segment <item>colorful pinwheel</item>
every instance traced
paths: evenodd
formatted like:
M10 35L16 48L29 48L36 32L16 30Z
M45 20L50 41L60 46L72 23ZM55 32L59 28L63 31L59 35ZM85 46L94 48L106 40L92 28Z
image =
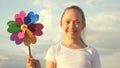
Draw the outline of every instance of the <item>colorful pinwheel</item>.
M8 24L7 22L8 27L7 31L10 33L12 33L12 35L10 37L11 41L15 41L15 42L17 45L22 43L23 41L26 46L30 46L31 42L33 44L35 44L37 40L36 37L37 36L41 36L43 34L42 29L43 29L43 25L40 23L35 23L38 21L39 17L39 15L38 14L34 14L34 12L30 11L32 12L30 12L26 15L27 14L23 11L22 10L19 14L15 14L15 21L11 20L12 21L8 21Z

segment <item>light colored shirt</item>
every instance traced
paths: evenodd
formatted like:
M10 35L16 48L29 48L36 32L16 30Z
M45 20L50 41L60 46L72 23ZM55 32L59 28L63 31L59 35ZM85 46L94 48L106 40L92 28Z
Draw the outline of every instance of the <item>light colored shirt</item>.
M57 46L52 46L48 49L45 59L53 62L57 64L57 68L101 68L100 59L99 60L99 55L96 49L90 46L84 47L86 48L76 49L71 49L66 47L60 43L61 44L55 45Z

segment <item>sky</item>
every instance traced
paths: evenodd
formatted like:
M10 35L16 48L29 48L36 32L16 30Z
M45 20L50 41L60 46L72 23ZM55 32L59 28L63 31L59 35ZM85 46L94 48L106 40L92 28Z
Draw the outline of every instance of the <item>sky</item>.
M0 68L25 68L26 62L26 57L28 54L28 50L26 46L23 43L19 45L16 45L15 42L14 42L10 40L10 36L11 34L7 32L7 27L8 29L7 23L8 21L13 20L14 20L14 15L18 13L23 10L24 11L27 13L31 11L32 11L40 16L39 20L36 22L44 24L43 35L39 37L37 37L37 43L31 45L32 55L33 57L37 59L41 62L42 68L44 68L44 58L49 47L57 44L61 42L64 38L64 34L61 29L60 24L60 19L64 9L72 5L76 5L82 8L84 12L86 20L87 28L86 26L85 32L84 39L87 45L89 45L95 47L98 51L100 55L101 65L102 63L102 68L120 68L120 59L119 61L120 53L120 28L120 18L119 20L120 14L120 0L0 0L0 24L0 44L1 42L0 49Z

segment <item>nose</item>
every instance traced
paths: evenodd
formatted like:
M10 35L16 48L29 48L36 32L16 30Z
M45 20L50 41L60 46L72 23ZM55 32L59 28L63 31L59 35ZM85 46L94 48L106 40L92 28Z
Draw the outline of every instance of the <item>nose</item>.
M69 28L74 28L75 26L74 22L70 22L70 24Z

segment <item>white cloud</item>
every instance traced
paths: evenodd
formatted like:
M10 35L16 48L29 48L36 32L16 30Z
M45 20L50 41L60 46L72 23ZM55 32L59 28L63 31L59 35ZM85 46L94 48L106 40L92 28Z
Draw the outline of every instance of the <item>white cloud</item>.
M20 48L24 51L22 52L25 52L25 54L29 55L29 52L28 47L22 47Z
M79 3L74 1L69 1L65 3L65 6L68 7L72 5L79 5Z
M57 9L58 7L59 2L55 0L33 0L33 5L38 6L42 6L48 9Z
M120 20L119 18L120 14L119 13L119 9L117 9L118 7L115 8L115 6L113 12L112 10L112 6L110 9L110 7L108 8L107 9L100 12L93 16L87 17L87 32L86 36L87 35L86 39L89 44L94 44L92 45L96 47L100 50L101 54L107 53L111 52L109 53L113 53L118 50L119 50L120 45L119 47L118 45L120 44L119 39L120 41L120 36L117 34L120 34L119 28L120 24L119 25Z
M96 16L87 17L87 24L88 24L88 26L90 26L90 28L97 31L107 31L107 30L112 30L113 29L113 30L119 28L119 27L116 27L116 25L119 25L120 19L119 18L120 15L116 15L117 13L116 12L114 13L114 12L111 13L111 12L108 11L105 11L105 12L101 12L97 14ZM118 12L118 13L120 13Z
M8 60L8 57L3 55L0 55L0 60Z
M40 19L43 23L45 27L44 30L45 30L52 26L53 24L52 23L53 15L50 13L51 11L43 9L43 10L40 11L40 14L42 18Z
M86 0L85 4L88 6L93 6L93 0Z
M103 5L102 4L102 0L85 0L85 5L88 7L94 7L99 4Z
M74 1L60 0L32 0L32 4L35 6L41 6L48 9L52 9L53 11L53 9L58 10L62 7L67 7L73 5L79 5L79 1Z
M120 61L118 60L120 56L120 52L114 52L112 55L112 53L109 55L101 55L102 59L101 58L102 66L105 68L120 68L120 64L119 66Z
M40 15L41 17L39 21L41 21L44 26L43 31L44 32L43 36L44 36L48 39L50 39L56 41L60 40L62 35L61 34L61 30L59 22L59 17L53 13L52 12L51 10L47 9L42 9L44 10L40 10ZM55 37L55 35L56 35L56 36ZM56 38L53 38L54 37Z

